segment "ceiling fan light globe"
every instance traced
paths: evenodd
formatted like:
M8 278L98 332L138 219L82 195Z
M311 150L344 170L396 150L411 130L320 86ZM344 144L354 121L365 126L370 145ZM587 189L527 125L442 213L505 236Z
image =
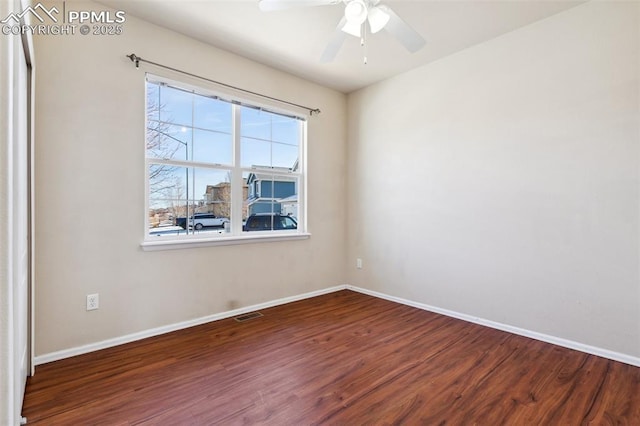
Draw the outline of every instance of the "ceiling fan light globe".
M351 22L347 20L343 27L340 29L344 32L348 34L352 35L356 37L360 37L361 35L361 23L353 22Z
M377 7L372 7L368 12L368 20L371 33L376 33L383 29L390 20L390 15L384 11Z
M363 0L353 0L347 4L345 8L345 17L349 23L356 23L360 25L366 21L368 13L367 7Z

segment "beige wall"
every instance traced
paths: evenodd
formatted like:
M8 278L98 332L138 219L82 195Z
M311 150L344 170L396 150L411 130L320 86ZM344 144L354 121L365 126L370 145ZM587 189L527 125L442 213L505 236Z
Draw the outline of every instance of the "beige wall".
M276 299L344 284L345 264L346 96L128 16L122 36L43 36L36 39L37 62L36 219L37 256L36 273L36 356L54 352ZM308 228L312 235L309 240L151 252L141 251L144 223L144 70L135 68L125 55L133 52L142 57L265 94L320 108L323 113L308 120ZM85 295L100 293L100 310L85 311ZM101 10L105 7L94 3L74 4L78 9Z
M349 109L349 283L429 305L637 357L640 353L639 215L640 72L639 2L591 2L349 95ZM363 270L355 270L355 258L363 258Z

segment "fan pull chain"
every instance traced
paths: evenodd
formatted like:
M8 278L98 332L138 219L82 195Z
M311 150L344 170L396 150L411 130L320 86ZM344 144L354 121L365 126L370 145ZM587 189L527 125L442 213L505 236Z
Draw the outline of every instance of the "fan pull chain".
M363 48L363 60L365 66L367 63L367 53L366 36L367 32L366 23L362 24L361 32L362 36L361 37L361 45Z

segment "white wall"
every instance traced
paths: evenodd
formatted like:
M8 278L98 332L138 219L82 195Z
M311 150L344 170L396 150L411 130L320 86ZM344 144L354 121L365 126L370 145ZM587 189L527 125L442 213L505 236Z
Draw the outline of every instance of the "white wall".
M36 145L36 356L268 301L345 283L345 259L346 96L128 16L122 36L43 36L35 38L38 66L36 105L37 128ZM323 113L308 120L308 228L312 235L309 240L151 252L140 250L144 223L144 70L135 68L125 55L129 53L254 91L320 108ZM85 295L100 293L100 310L85 312ZM105 10L99 3L74 4L76 9Z
M423 67L349 95L349 284L429 305L636 357L640 356L639 216L640 66L639 2L590 2ZM357 256L364 259L363 270L354 269Z

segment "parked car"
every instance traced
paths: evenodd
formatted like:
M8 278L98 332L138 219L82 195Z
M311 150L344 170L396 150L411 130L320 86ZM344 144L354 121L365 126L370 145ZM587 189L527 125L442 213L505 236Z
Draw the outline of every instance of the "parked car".
M177 217L175 220L175 225L181 227L182 229L186 229L187 227L187 218L185 217Z
M290 230L297 229L297 221L291 216L275 213L266 213L262 214L255 214L248 217L243 228L244 231L258 231L281 230Z
M230 222L228 218L218 217L211 213L195 213L189 220L189 227L199 230L205 227L224 227L226 223ZM186 229L187 225L187 221L185 217L180 217L176 219L176 225Z

